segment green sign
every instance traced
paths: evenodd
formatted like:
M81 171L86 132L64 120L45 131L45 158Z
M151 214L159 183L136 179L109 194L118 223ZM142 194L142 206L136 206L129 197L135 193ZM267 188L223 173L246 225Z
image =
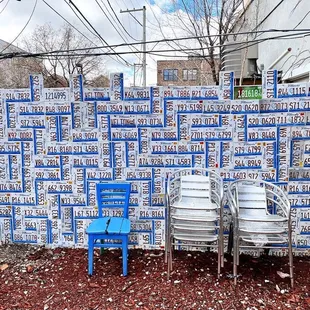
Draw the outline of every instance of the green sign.
M262 86L235 86L234 89L234 100L247 100L258 99L262 99Z

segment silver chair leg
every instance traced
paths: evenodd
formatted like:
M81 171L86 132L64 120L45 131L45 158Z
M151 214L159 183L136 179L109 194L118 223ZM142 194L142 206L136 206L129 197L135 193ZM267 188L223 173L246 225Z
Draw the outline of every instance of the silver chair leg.
M294 285L294 277L293 272L294 274L293 267L293 261L292 244L292 235L290 223L289 224L290 228L289 226L288 237L288 246L289 264L290 274L291 286L293 289Z

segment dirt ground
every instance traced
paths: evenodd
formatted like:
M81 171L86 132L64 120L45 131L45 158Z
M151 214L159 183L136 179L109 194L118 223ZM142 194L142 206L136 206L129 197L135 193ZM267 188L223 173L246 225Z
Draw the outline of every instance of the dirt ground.
M117 250L107 251L101 256L96 251L94 275L90 278L87 274L87 250L81 249L59 248L55 249L37 248L25 245L6 245L0 247L0 309L10 310L33 309L51 310L66 309L168 309L245 309L249 310L262 309L310 309L310 278L309 274L310 258L295 257L294 261L295 269L295 289L291 290L288 277L283 279L278 275L277 271L288 272L288 259L284 257L272 257L266 256L258 258L247 256L241 256L238 284L235 288L231 279L232 267L232 259L227 256L221 279L217 280L217 255L212 253L176 251L174 261L174 270L170 280L167 280L166 265L164 261L164 253L159 251L129 250L129 274L126 278L122 276L121 252Z

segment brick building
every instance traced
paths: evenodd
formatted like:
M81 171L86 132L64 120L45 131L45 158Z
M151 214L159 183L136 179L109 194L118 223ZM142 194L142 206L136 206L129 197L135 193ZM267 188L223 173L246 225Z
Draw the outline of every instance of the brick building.
M174 85L183 86L206 85L211 85L216 84L213 82L211 70L209 65L204 59L198 58L191 58L193 59L181 60L167 60L157 61L157 86L165 86Z

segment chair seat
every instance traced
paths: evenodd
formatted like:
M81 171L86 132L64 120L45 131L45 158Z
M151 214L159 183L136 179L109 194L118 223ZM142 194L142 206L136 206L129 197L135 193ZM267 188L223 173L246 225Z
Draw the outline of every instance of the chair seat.
M182 199L174 204L172 207L173 208L178 209L197 210L215 210L218 208L216 204L210 202L210 200L206 198L192 198L182 197Z
M277 244L283 244L287 242L287 239L282 235L275 234L269 235L257 235L252 234L248 235L240 236L241 239L246 242L253 243L257 245Z
M249 214L248 212L245 212L249 210L240 210L239 219L239 220L243 221L258 222L285 222L288 220L285 217L273 214L258 214L253 216L253 214Z
M116 217L102 217L104 218L99 218L93 221L88 227L86 231L87 234L129 234L130 230L130 220L126 218Z
M218 236L216 235L207 235L207 234L203 236L199 235L194 235L178 234L174 234L173 236L175 240L184 241L201 242L214 242L218 240Z

